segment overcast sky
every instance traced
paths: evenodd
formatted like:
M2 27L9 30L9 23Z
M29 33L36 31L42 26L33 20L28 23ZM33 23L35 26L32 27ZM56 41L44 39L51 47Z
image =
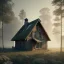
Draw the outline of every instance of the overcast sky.
M15 13L16 16L18 17L20 10L24 9L26 13L27 18L29 18L29 20L32 20L39 17L40 13L39 12L42 8L46 7L50 8L51 12L53 9L51 2L53 0L13 0L13 1L15 5L13 9Z
M11 39L20 28L22 26L22 23L18 16L20 12L20 10L24 9L26 13L26 16L29 19L29 21L31 21L37 18L39 18L40 14L39 12L42 8L47 7L50 9L50 12L53 19L52 11L53 11L54 8L51 3L52 2L52 0L12 0L14 3L13 11L14 11L15 15L18 19L15 20L14 21L13 23L10 24L4 25L4 43L5 43L5 47L12 47L15 44L11 41ZM49 45L48 45L49 47L58 47L60 45L58 42L57 43L53 36L51 36L52 37L52 40L53 42L49 42ZM1 38L0 38L0 43L1 43ZM0 25L1 26L1 25ZM1 31L0 31L1 32ZM50 32L49 32L50 33ZM1 34L1 33L0 33ZM1 46L1 45L0 46Z

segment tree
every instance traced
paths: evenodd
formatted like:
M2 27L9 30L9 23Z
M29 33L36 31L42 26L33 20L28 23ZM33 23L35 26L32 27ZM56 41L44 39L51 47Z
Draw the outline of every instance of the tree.
M47 32L51 31L49 30L51 27L51 20L50 9L46 7L47 8L42 8L40 11L41 14L40 17L41 20L43 25L47 31ZM50 24L50 25L49 26L49 24Z
M48 8L42 8L40 11L42 18L44 21L50 21L51 16L50 15L50 9Z
M3 33L3 23L9 23L13 20L14 16L14 14L12 10L13 3L12 0L0 0L0 22L2 22L2 45L4 50L4 46Z
M23 22L26 17L26 12L22 9L19 14L19 16L22 21Z
M56 8L53 12L55 16L59 17L61 22L61 45L60 52L62 52L62 20L64 16L64 8L63 10L64 4L64 0L53 0L52 3Z

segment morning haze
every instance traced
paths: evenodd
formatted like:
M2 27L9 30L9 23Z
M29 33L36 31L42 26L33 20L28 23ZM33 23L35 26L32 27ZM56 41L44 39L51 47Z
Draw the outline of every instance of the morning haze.
M20 21L18 14L19 16L20 10L24 9L26 13L26 16L29 20L29 22L36 19L41 15L39 11L43 8L47 7L48 8L50 9L51 20L51 25L50 24L50 23L46 25L48 26L49 24L50 26L51 28L50 31L48 31L46 30L51 40L52 41L48 42L48 47L51 48L55 48L53 47L58 48L60 47L60 42L58 41L57 40L53 34L52 31L52 26L51 26L52 25L53 21L54 20L52 20L54 16L53 15L52 13L54 12L52 12L54 8L51 3L52 0L12 0L14 3L13 11L14 11L16 17L13 21L12 23L8 24L4 24L4 47L10 47L14 46L14 42L11 41L11 39L17 32L21 27L23 25L21 19ZM2 47L1 40L1 36L0 39L0 47ZM0 30L0 36L1 34L1 28ZM45 27L43 28L47 29L47 27ZM42 22L43 22L43 21L42 20ZM49 29L49 28L48 27L48 29Z

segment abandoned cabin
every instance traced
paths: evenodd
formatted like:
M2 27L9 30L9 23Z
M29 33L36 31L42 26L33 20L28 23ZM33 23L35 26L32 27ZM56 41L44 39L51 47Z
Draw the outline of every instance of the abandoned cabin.
M24 24L21 28L12 39L12 41L15 41L15 48L16 50L27 51L37 49L47 49L47 41L50 41L50 39L45 30L41 23L40 19L37 19L31 22L28 22L28 21L27 17L24 22Z

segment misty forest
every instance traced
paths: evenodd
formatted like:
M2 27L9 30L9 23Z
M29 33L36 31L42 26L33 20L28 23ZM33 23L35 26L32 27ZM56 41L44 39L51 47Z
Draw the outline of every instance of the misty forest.
M64 19L64 0L0 0L0 64L64 64L64 21L63 23Z

